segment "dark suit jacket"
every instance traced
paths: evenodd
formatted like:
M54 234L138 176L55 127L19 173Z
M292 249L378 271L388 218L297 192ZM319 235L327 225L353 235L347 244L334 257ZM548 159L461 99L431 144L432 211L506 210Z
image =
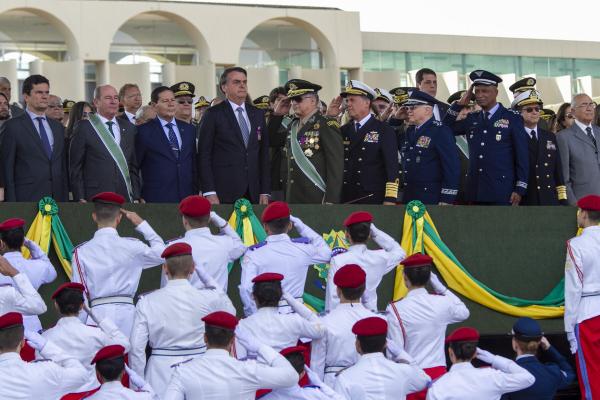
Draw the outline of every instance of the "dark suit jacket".
M201 120L199 128L200 133L199 152L200 189L204 192L216 191L221 203L232 203L249 192L251 202L258 202L259 194L269 194L271 190L269 162L269 145L268 134L265 123L264 112L249 104L245 106L251 125L251 129L248 147L245 147L237 119L229 102L226 100L221 103L208 109Z
M194 126L176 119L177 126L182 140L179 158L174 155L164 130L159 120L155 118L139 126L135 145L136 155L141 174L142 188L142 198L147 202L163 202L177 203L187 196L198 193L197 184L196 161L196 131Z
M18 116L11 118L5 123L2 144L0 150L0 160L4 177L6 201L29 201L36 202L45 196L51 196L57 201L68 201L67 167L66 162L66 151L64 147L64 127L59 123L51 119L47 119L53 134L54 142L52 156L49 160L42 146L42 142L33 122L27 113L23 113Z
M128 199L129 197L124 179L116 163L89 121L83 119L75 126L73 136L70 143L69 157L70 175L70 182L74 200L84 199L89 200L96 194L108 191L117 193ZM128 165L132 187L134 200L139 199L140 195L139 173L134 151L136 128L125 118L117 117L121 135L120 146Z

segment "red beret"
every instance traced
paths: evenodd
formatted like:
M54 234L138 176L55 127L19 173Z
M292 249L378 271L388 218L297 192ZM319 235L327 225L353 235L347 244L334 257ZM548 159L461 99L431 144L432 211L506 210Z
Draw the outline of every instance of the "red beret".
M360 320L353 325L352 329L352 333L359 336L369 336L386 335L387 333L388 325L385 319L378 317L370 317Z
M120 345L110 345L104 347L98 351L94 357L91 362L92 365L100 361L118 358L119 357L123 357L125 353L125 348Z
M457 342L474 342L478 341L480 337L479 333L476 329L468 327L462 327L455 330L447 337L445 341L446 343Z
M0 329L8 328L11 327L19 325L23 325L23 319L22 314L21 314L17 312L10 312L0 316Z
M83 293L85 290L85 286L80 283L72 282L68 282L59 286L54 292L51 296L51 299L53 299L59 295L63 290L68 289L72 289L77 290Z
M287 356L285 355L296 353L300 353L304 354L307 350L307 348L303 346L292 346L294 347L289 347L284 349L280 351L280 354L283 356Z
M111 204L121 205L125 203L125 198L122 196L116 193L112 192L101 192L92 197L92 201L95 202Z
M267 206L264 210L262 214L262 222L266 223L273 220L281 218L289 217L291 212L287 203L280 201L274 201Z
M12 218L6 220L0 224L0 231L6 231L18 228L22 228L26 222L22 219L18 218Z
M188 243L182 242L178 242L167 246L163 252L162 251L161 257L166 259L172 257L177 256L188 255L192 255L192 247Z
M230 330L235 330L238 323L238 319L233 315L227 312L222 311L218 311L207 315L201 319L206 325L210 325Z
M419 253L415 253L401 261L400 264L404 266L405 268L425 266L432 265L434 260L429 256L424 254Z
M190 195L182 200L179 205L179 209L180 213L186 216L194 218L201 217L210 214L211 210L211 204L205 197L197 195Z
M276 273L262 273L253 278L252 281L253 283L264 282L277 281L281 281L285 278L282 274Z
M335 285L341 288L356 288L360 286L365 284L366 277L366 273L359 265L353 264L346 264L335 273L333 281Z
M600 211L600 196L596 195L587 195L578 200L577 205L580 209L584 210L593 211Z
M350 225L365 222L369 222L369 223L373 221L373 217L369 212L363 211L358 211L351 214L344 220L343 225L347 227Z

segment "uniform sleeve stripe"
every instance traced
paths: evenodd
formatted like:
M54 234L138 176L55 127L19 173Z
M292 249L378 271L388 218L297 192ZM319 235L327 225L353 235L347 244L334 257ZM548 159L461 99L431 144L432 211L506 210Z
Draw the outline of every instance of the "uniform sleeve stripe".
M570 244L570 242L567 242L567 248L569 256L571 259L576 269L580 281L583 285L583 273L581 269L577 264L573 255L572 250Z

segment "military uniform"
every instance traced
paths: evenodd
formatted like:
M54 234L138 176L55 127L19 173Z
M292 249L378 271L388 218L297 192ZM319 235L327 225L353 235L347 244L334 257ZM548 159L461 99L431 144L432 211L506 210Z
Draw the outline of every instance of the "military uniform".
M10 312L19 312L24 314L33 315L43 314L47 309L46 305L40 295L33 287L24 273L20 273L12 277L12 285L0 286L0 315Z
M528 186L527 182L529 169L529 162L527 150L527 136L525 132L521 116L497 103L492 109L487 112L483 110L470 113L464 120L456 121L458 114L462 107L457 104L451 106L444 119L444 123L450 126L456 135L466 135L469 146L469 157L470 163L467 190L467 200L475 203L486 204L509 205L512 192L524 196ZM485 71L475 71L470 75L474 85L496 85L501 82L500 78Z

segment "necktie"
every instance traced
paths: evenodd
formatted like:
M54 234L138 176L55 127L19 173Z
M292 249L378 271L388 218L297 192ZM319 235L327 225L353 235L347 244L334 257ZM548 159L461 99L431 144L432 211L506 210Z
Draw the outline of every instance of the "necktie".
M490 117L490 113L486 111L485 113L484 111L484 119L486 122L489 121Z
M114 122L112 121L107 121L106 124L108 127L108 129L113 138L115 138L115 136L114 132L112 128L114 124Z
M356 134L357 132L358 134L361 125L359 125L361 124L357 122L355 125Z
M238 121L242 135L245 146L247 147L248 145L250 135L250 131L247 123L244 117L244 110L242 107L238 107L236 110L238 114Z
M532 130L531 133L532 140L537 141L537 135L535 130Z
M168 135L169 143L174 154L175 158L179 158L180 150L179 146L175 132L173 128L173 123L168 123L165 125L168 129Z
M595 150L596 148L596 153L598 149L597 146L597 142L595 137L592 131L592 129L591 127L587 127L586 130L586 132L588 136L592 140Z
M44 117L36 117L37 123L38 121L39 132L43 148L48 158L51 159L52 153L52 149L49 141L48 136L43 123Z

